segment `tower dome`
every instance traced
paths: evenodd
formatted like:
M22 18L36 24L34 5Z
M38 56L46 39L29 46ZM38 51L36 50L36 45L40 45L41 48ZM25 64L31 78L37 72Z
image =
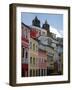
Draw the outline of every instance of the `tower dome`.
M45 22L42 27L44 29L46 29L49 33L50 31L50 26L47 21L46 19Z
M33 19L32 24L34 26L40 27L40 20L38 20L37 16Z

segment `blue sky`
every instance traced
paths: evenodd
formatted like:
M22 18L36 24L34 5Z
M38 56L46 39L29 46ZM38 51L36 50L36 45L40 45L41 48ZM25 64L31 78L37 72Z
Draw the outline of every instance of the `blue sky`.
M22 12L21 15L21 21L25 23L27 25L32 25L32 21L35 17L36 16L37 16L41 23L41 27L42 25L45 21L46 19L48 21L48 25L49 24L53 27L59 31L61 30L62 32L63 28L63 15L61 14L55 14L41 13L32 13Z

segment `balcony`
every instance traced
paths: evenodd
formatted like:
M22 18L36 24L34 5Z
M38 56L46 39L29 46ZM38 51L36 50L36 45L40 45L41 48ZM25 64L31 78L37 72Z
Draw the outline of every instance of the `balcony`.
M22 36L22 41L24 41L28 43L29 43L29 39L26 38Z
M46 46L44 46L40 44L39 47L39 49L46 51L47 51Z
M28 59L26 59L22 58L22 64L28 64Z

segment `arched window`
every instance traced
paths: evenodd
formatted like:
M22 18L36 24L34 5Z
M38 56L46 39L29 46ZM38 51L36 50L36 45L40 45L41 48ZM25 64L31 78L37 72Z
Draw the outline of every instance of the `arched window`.
M30 69L30 76L32 76L32 69Z
M35 52L35 44L33 44L33 49Z
M32 64L32 57L30 57L30 64Z
M38 48L36 44L36 51L38 51Z
M35 66L35 56L33 59L33 63Z
M22 58L24 58L24 52L25 50L23 46L22 47Z

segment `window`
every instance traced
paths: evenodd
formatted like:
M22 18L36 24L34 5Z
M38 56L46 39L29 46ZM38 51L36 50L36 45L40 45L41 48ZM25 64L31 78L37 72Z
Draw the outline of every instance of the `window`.
M24 28L22 32L22 35L24 38L28 38L28 34L27 29Z
M23 68L22 69L21 76L24 77L25 77L25 72Z
M24 58L24 47L22 47L22 58Z
M41 32L39 32L39 37L41 34Z
M36 44L36 51L38 51L38 48Z
M35 56L33 59L33 64L35 64Z
M36 76L38 76L38 70L36 68Z
M44 76L46 76L45 70L46 71L44 68Z
M39 63L41 63L41 58L39 58Z
M28 38L28 33L26 28L26 38Z
M35 52L35 44L33 44L33 49Z
M26 30L23 30L22 34L23 36L24 38L26 34Z
M30 71L30 76L32 76L32 68Z
M39 70L39 77L40 75L40 68Z
M51 62L53 61L53 56L48 55L48 61L52 61Z
M41 58L40 62L43 63L43 58Z
M30 49L32 49L32 42L30 42Z
M41 69L41 76L43 76L43 69Z
M35 76L35 70L33 68L33 76Z
M59 53L59 56L61 56L61 53Z
M30 57L30 64L32 64L32 57Z
M49 37L48 40L48 44L51 45L52 41Z
M42 35L45 35L45 32L42 32Z
M53 66L52 62L50 65Z
M51 62L53 62L53 59L51 59Z
M42 57L42 63L44 63L44 59Z
M44 60L45 64L47 61L45 58Z
M26 50L26 60L28 58L28 54Z

